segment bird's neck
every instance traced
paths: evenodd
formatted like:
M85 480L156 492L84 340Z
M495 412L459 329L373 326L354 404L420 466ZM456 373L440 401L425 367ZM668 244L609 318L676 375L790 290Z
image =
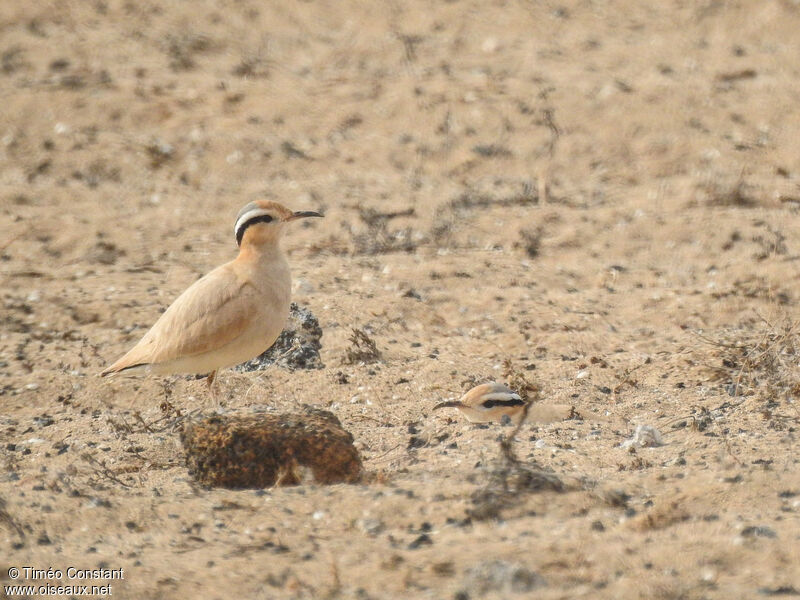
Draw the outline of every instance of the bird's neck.
M277 243L271 244L242 244L239 254L236 260L243 268L254 274L261 273L261 277L272 282L288 282L290 278L289 266L285 255Z
M277 243L259 244L247 243L243 243L240 249L237 261L248 263L256 263L260 265L267 266L274 263L280 263L285 262L285 257L281 248Z

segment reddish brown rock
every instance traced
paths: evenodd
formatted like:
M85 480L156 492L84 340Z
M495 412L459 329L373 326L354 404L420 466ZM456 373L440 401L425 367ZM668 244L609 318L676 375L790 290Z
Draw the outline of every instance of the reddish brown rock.
M308 469L316 482L321 484L352 483L360 478L362 467L361 460L350 433L343 429L337 418L331 412L306 407L303 412L292 414L261 414L207 417L187 424L181 436L190 473L201 483L209 486L231 488L258 488L301 483L304 469Z

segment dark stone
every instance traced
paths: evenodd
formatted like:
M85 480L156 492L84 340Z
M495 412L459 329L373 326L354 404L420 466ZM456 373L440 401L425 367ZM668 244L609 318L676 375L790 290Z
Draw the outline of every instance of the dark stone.
M408 549L412 550L417 549L423 546L429 546L433 544L433 542L429 535L424 533L420 535L408 545Z
M777 538L777 533L769 527L763 526L748 526L742 530L741 535L744 537L756 537Z
M274 364L278 366L289 370L304 369L320 369L324 368L319 352L323 333L318 320L309 309L292 303L290 307L290 314L285 328L273 345L259 356L235 367L234 371L245 372L263 370Z

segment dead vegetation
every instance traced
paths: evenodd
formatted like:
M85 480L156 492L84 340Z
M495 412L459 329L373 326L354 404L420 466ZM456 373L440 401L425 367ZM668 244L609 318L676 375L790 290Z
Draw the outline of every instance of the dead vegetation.
M174 157L174 148L171 144L159 139L153 139L144 148L146 153L150 160L150 168L156 170L160 168Z
M763 403L763 410L771 413L784 404L793 408L795 415L784 415L785 418L798 419L797 408L794 402L800 395L800 379L797 372L797 364L800 342L799 323L785 315L774 322L758 315L751 328L733 328L722 331L712 336L698 333L698 337L710 350L711 364L706 360L700 361L710 380L719 382L731 398L754 398Z
M167 35L164 41L164 50L169 58L169 66L175 72L192 70L196 66L195 55L206 52L212 47L211 39L207 36L203 34L199 34L189 31L184 31L177 34L171 34Z
M707 205L714 207L729 207L752 208L761 204L756 188L747 182L743 172L735 182L725 179L719 179L715 178L698 185L698 189L703 196Z
M385 211L359 205L348 207L357 211L359 222L354 225L347 221L341 223L351 240L350 254L369 256L394 253L413 253L421 247L433 245L437 248L461 248L474 247L473 235L461 240L457 234L465 232L481 210L491 210L513 207L524 207L538 203L538 194L532 181L510 181L500 180L487 190L484 186L470 187L453 199L436 208L431 225L426 228L416 228L409 224L393 227L391 223L419 217L413 207L399 210ZM522 248L532 259L538 255L545 231L542 226L521 228L519 240L513 243L514 248ZM342 249L333 239L325 244L317 243L315 250L342 253Z
M513 245L517 248L522 248L530 258L536 258L539 254L541 246L541 242L544 234L544 228L540 226L537 227L520 229L520 240Z
M352 345L345 350L344 364L367 364L379 361L381 357L381 353L375 342L367 333L364 329L357 328L353 328L349 340Z
M528 494L546 491L564 492L566 487L559 477L552 472L544 470L535 462L526 463L518 459L512 446L519 431L525 423L531 404L539 399L540 387L532 382L521 372L514 369L512 363L506 359L504 363L504 376L512 389L516 390L526 402L522 418L509 435L503 438L499 444L499 455L487 472L487 479L484 485L473 493L471 497L473 506L467 510L468 516L477 520L498 519L502 510L522 502Z
M777 286L766 277L757 275L750 275L736 280L731 284L725 287L722 287L711 293L711 296L716 299L720 299L728 297L740 297L744 298L765 300L782 305L788 305L791 301L792 297L789 291L781 287Z
M519 182L502 182L498 190L485 191L474 187L468 189L452 200L438 207L435 211L430 236L435 243L452 247L455 243L453 237L456 232L463 227L462 223L473 215L475 210L501 207L530 206L538 203L539 198L533 182L528 180Z
M18 537L21 543L25 538L25 531L18 521L7 511L7 502L0 496L0 525L5 525L7 529L13 531Z
M420 244L425 243L427 239L425 235L409 226L394 228L390 228L390 222L398 218L415 217L415 210L411 208L395 211L382 211L369 207L358 206L352 207L357 210L362 227L355 227L347 223L343 223L351 237L353 246L352 253L356 255L369 255L386 254L396 252L413 252Z

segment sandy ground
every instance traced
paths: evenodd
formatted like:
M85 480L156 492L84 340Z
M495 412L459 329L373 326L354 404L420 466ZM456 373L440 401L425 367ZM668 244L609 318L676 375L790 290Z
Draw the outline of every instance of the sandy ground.
M124 569L124 580L111 581L114 598L561 598L747 598L800 596L800 469L798 465L798 312L800 169L800 6L795 2L542 2L264 3L253 0L32 2L0 2L0 461L0 576L3 584L73 584L73 580L9 579L8 568ZM240 206L258 197L279 200L294 209L322 209L327 217L295 228L284 242L294 271L294 299L321 321L323 369L222 374L223 411L295 410L308 403L331 410L355 437L367 474L360 484L235 491L202 489L187 474L179 441L180 415L211 406L202 380L137 375L106 380L95 375L139 339L166 306L197 277L234 256L233 219ZM512 447L524 464L551 470L566 486L564 493L521 490L487 513L480 493L498 482L499 441L512 429L499 423L479 428L432 406L481 380L502 378L522 374L541 388L541 397ZM377 363L347 364L353 327L367 332L382 354ZM642 424L658 427L665 445L631 450L620 446Z

